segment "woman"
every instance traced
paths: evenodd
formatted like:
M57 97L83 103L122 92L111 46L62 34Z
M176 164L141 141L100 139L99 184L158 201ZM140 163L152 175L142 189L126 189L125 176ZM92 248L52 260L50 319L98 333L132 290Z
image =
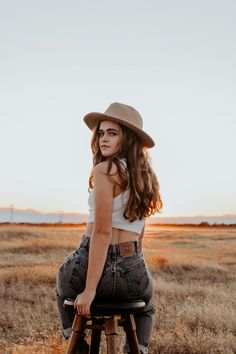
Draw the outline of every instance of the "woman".
M143 299L146 304L145 311L135 317L137 332L141 353L147 353L153 321L154 308L152 302L153 288L152 279L143 258L142 249L142 239L144 234L145 218L161 210L162 204L159 192L159 184L149 162L147 148L154 147L154 141L142 128L142 119L139 113L132 107L119 103L112 103L104 113L89 113L84 118L85 123L93 132L91 144L93 155L93 169L89 181L89 203L90 209L89 220L85 234L79 248L70 255L60 269L57 278L57 299L64 335L67 339L70 334L73 318L63 307L64 299L69 298L75 299L74 306L79 313L86 316L90 316L90 307L93 300L101 298L129 300L134 299ZM124 349L125 354L130 351L127 343Z

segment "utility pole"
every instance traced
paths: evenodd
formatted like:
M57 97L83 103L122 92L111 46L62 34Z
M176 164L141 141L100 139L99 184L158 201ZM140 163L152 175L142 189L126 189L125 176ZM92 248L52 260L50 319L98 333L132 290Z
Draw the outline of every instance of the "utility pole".
M64 211L60 211L58 212L59 220L59 224L62 224L63 220Z
M13 223L14 209L14 205L11 205L10 208L10 223Z

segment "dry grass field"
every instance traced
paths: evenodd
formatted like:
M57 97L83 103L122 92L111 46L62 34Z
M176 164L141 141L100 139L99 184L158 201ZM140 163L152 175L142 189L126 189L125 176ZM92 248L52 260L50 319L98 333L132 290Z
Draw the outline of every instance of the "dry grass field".
M144 247L144 252L155 281L155 295L154 299L157 311L152 339L150 346L150 353L173 354L231 354L236 353L236 228L231 227L157 226L149 226L146 231ZM60 264L69 252L77 246L83 233L84 227L80 226L64 226L2 225L0 227L0 354L32 354L36 353L45 354L61 354L65 353L66 344L61 337L55 301L55 274Z

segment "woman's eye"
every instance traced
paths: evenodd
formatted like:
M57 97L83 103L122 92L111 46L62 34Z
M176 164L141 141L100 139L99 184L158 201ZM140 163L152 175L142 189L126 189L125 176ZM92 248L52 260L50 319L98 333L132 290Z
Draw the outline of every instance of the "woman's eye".
M117 135L116 132L107 132L107 135L113 137ZM105 133L103 132L99 132L98 135L99 138L103 137Z

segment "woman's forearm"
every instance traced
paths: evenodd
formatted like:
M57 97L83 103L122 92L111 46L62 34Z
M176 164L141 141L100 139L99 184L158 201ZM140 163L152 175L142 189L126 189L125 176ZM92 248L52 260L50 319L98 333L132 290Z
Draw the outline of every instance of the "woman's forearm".
M96 233L96 234L91 236L90 240L89 255L88 269L87 272L86 285L85 290L96 290L99 281L101 277L105 262L107 255L108 248L111 240L112 235L110 234L104 235L104 232L103 234Z

